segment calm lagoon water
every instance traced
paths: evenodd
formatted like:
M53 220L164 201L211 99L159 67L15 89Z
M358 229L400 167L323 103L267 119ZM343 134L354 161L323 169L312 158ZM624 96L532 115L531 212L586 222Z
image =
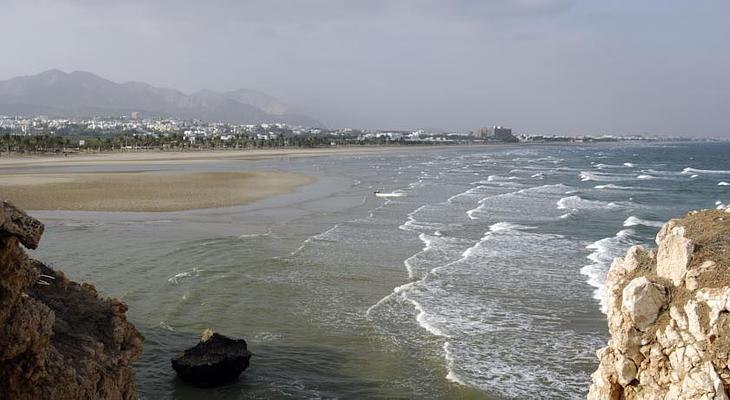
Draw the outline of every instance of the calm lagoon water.
M713 208L730 200L730 149L729 143L636 144L569 146L502 146L444 149L410 148L382 155L309 157L187 165L136 165L125 169L226 170L271 169L302 172L317 177L317 182L293 193L246 206L172 213L113 213L35 212L48 226L37 257L64 271L73 279L92 282L105 294L128 302L130 318L146 337L144 355L137 365L138 392L141 399L368 398L584 399L596 362L595 351L608 340L605 318L601 311L601 287L611 259L635 244L651 244L661 222L696 208ZM219 389L199 390L178 381L168 362L177 351L193 345L206 327L247 340L253 353L252 364L239 381ZM393 194L386 197L374 196L373 191ZM93 166L73 170L95 170Z

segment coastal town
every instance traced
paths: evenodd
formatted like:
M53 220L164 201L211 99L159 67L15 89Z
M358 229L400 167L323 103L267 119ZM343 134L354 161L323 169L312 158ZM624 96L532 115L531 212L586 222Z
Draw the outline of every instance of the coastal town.
M346 128L331 128L296 126L283 123L238 124L197 120L186 120L167 118L143 118L139 112L133 112L126 116L78 118L35 116L0 116L0 153L49 153L152 150L180 151L185 150L220 149L295 148L376 145L408 145L512 143L574 143L593 142L698 140L693 138L635 135L577 135L515 133L512 129L500 126L482 127L469 131L441 131L421 129L411 130L381 130Z

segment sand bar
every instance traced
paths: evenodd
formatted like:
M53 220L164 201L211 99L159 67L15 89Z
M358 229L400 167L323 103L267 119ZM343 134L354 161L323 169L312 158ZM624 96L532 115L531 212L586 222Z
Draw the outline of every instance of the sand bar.
M189 164L202 162L235 161L255 160L271 158L289 158L336 155L376 154L389 152L422 151L428 149L477 147L478 145L461 146L457 145L431 146L379 146L316 148L312 149L268 149L246 150L213 150L174 152L156 151L91 153L77 153L66 156L60 155L33 155L27 156L3 154L0 158L0 169L6 168L57 166L92 165L151 164Z
M77 173L25 173L0 175L0 198L12 202L22 209L31 210L117 211L176 211L230 206L244 204L269 197L294 191L297 187L311 183L313 178L299 174L282 172L145 172Z

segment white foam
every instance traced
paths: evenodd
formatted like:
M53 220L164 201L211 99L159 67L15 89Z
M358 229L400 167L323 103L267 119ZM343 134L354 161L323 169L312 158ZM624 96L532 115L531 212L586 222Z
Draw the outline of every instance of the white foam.
M267 233L256 233L246 234L242 234L237 237L240 239L244 239L248 238L261 237L269 236L270 234L270 232L265 232Z
M660 227L664 224L659 221L655 221L643 219L634 216L630 216L624 221L623 226L625 227L629 227L633 226L642 225L650 227Z
M435 222L434 223L422 221L416 219L416 215L426 209L433 206L427 204L419 207L407 214L407 221L398 227L400 230L409 231L419 232L420 233L424 231L433 231L446 228L447 226L441 223Z
M600 163L596 164L593 166L599 169L622 168L627 167L632 167L636 166L632 163L630 163L626 162L628 163L624 163L621 165L608 164Z
M202 270L196 267L195 267L191 270L178 273L168 279L168 282L173 284L178 285L180 281L184 278L199 277Z
M624 165L624 166L632 168L636 165L630 162L626 162L622 164Z
M450 335L435 324L431 317L429 316L423 308L420 303L412 299L408 299L414 306L418 313L416 317L418 324L432 334L436 336L445 337L450 337Z
M430 250L434 241L430 236L423 233L419 233L419 238L424 244L424 246L420 252L415 254L404 261L408 275L408 278L411 280L416 278L415 264L414 266L415 261L419 255Z
M311 236L304 240L297 249L290 253L290 256L294 256L303 250L307 245L313 241L318 240L328 240L329 235L337 229L339 228L340 224L335 224L334 226L327 230L319 234Z
M443 349L446 361L447 361L447 370L448 372L445 378L450 381L459 384L463 386L469 386L466 382L454 372L454 367L455 359L450 350L450 343L446 340L443 345Z
M681 171L681 174L689 175L690 174L713 174L730 175L730 170L716 170L698 169L687 167Z
M645 180L655 179L655 177L653 175L643 174L642 175L638 175L636 179Z
M497 232L507 230L522 230L535 229L535 227L528 226L507 222L497 222L499 223L492 224L489 228L490 232Z
M631 238L635 232L631 229L625 229L620 231L613 236L601 239L585 247L593 252L586 257L593 262L583 267L579 272L588 277L587 283L596 288L594 292L594 298L600 301L602 313L607 313L607 307L605 293L605 278L611 263L615 257L617 257L624 253L632 245L636 242Z
M612 182L623 181L631 178L631 176L626 174L616 174L602 173L586 171L582 171L579 175L581 181L591 181Z
M401 192L393 192L385 193L381 192L377 192L374 194L378 197L388 198L393 197L402 197L406 195L405 193Z
M581 181L592 181L597 180L593 174L589 172L585 172L585 171L579 174Z
M175 331L175 329L164 321L160 321L159 326L160 327L166 330L173 332Z
M725 181L722 181L717 184L719 186L730 186L730 183L729 183Z
M570 210L593 209L611 209L622 208L623 206L614 202L607 202L596 200L586 200L577 195L570 196L561 198L557 203L557 209L564 210L562 209Z
M521 179L520 177L511 175L506 177L495 175L489 175L487 179L487 182L508 181L513 180L517 180Z
M609 184L605 184L607 185L597 185L593 187L596 189L605 189L624 190L635 190L636 188L629 186L624 186Z

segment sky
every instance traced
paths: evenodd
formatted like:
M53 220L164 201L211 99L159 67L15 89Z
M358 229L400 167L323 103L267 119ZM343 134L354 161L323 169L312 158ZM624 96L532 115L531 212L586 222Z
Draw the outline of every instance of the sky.
M730 2L725 0L645 0L639 1L585 0L341 0L0 0L0 34L2 46L1 80L51 69L89 71L118 82L142 81L191 93L205 88L222 91L244 88L264 91L334 127L468 131L482 126L505 125L523 134L649 134L730 137Z

